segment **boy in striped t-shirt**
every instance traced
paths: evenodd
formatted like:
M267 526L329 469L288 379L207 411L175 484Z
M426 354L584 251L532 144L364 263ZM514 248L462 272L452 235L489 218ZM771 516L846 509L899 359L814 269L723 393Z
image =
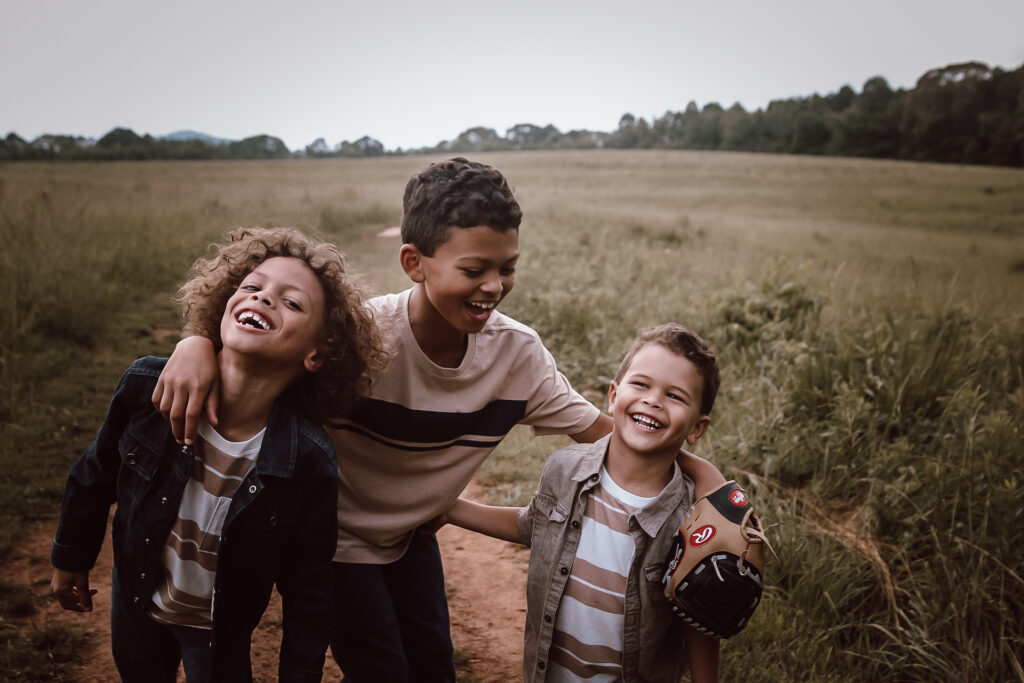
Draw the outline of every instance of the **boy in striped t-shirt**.
M89 575L101 547L111 505L116 503L112 534L114 562L110 603L111 643L115 665L125 683L174 683L181 665L189 683L251 681L250 640L275 586L282 597L283 617L278 679L295 683L320 682L329 638L332 556L336 547L337 471L334 447L320 422L344 415L369 385L373 371L382 364L385 350L360 290L337 247L286 228L238 230L210 259L199 259L178 294L184 308L212 336L219 373L220 418L216 427L204 422L194 445L180 445L150 399L166 359L147 357L134 362L119 382L97 437L70 470L51 558L54 571L50 587L65 610L93 611Z
M646 681L677 683L687 663L694 683L717 681L718 642L675 617L663 596L661 582L672 537L694 499L694 483L675 463L683 444L694 444L710 426L709 414L719 387L719 375L716 357L696 334L675 323L644 330L630 349L609 389L609 408L614 424L611 434L592 444L574 444L549 457L536 494L526 508L490 507L462 499L440 520L532 547L528 579L523 679L530 683Z

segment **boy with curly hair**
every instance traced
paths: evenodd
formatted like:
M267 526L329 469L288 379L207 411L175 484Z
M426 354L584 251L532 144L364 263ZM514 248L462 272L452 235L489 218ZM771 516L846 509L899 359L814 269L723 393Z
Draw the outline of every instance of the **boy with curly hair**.
M483 461L515 424L529 424L537 434L568 434L577 441L592 442L610 431L612 421L573 389L534 330L495 310L514 285L522 212L504 176L491 166L459 157L430 165L409 180L404 193L399 262L413 284L409 290L373 298L369 304L380 321L386 321L394 357L369 394L331 433L338 451L340 486L331 649L348 682L359 683L422 681L433 683L455 680L449 616L439 549L435 537L415 531L450 507ZM177 434L187 442L204 403L215 371L207 342L200 336L180 341L153 398ZM695 467L715 467L692 456Z
M166 359L147 357L134 362L119 381L98 436L70 470L52 554L52 589L64 609L87 612L93 608L88 578L102 543L110 504L117 503L113 524L114 564L111 595L111 641L116 666L124 682L175 681L180 663L189 681L251 681L250 638L267 605L275 583L283 599L284 617L279 669L281 681L320 681L328 642L332 555L336 546L337 471L333 445L320 423L347 413L384 359L380 335L364 304L364 295L337 248L291 229L239 229L209 258L196 261L192 278L178 290L184 316L210 336L216 350L220 412L216 428L203 422L193 445L180 446L150 399Z

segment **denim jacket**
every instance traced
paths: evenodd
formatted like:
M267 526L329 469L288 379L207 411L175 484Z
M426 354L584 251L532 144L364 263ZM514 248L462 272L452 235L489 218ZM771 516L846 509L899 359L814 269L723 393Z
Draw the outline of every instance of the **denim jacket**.
M212 681L250 680L250 636L266 608L275 582L283 599L285 616L278 677L283 681L320 681L328 640L332 557L336 546L337 468L333 445L321 426L293 407L286 398L279 398L271 413L259 455L231 501L222 534L214 586L211 639ZM193 462L192 447L177 444L168 424L149 402L165 360L149 357L135 361L120 379L97 437L70 470L51 559L54 568L83 573L93 568L105 533L110 504L117 503L112 532L114 564L121 590L118 598L131 609L146 611L158 579L162 547L174 523Z
M609 441L608 436L592 444L575 444L556 452L549 457L537 491L530 504L519 513L518 524L520 536L531 548L527 585L527 611L523 668L526 683L544 683L556 616L577 551L588 492L598 484ZM677 683L685 667L683 621L672 613L661 589L673 536L694 498L693 482L674 465L673 478L656 499L629 517L628 529L635 542L635 553L627 580L621 678L626 683Z

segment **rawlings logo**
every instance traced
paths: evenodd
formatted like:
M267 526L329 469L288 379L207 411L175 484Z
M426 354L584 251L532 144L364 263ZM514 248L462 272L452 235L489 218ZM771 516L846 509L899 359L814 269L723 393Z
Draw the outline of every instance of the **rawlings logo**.
M693 533L690 537L690 544L693 546L700 546L706 543L712 539L716 531L714 526L706 525Z
M729 497L731 503L738 507L742 507L747 505L748 501L746 495L741 489L737 489L732 491Z

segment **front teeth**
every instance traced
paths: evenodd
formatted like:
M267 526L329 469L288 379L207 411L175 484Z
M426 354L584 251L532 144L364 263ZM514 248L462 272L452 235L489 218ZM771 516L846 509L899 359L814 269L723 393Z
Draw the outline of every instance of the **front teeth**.
M250 324L250 322L255 323L260 329L267 330L269 329L269 324L258 314L252 311L245 311L239 315L237 322L241 324Z
M495 303L487 303L467 302L472 306L486 310L490 310L495 307Z
M630 415L634 422L643 427L650 429L659 429L663 426L655 420L646 416L638 414Z

